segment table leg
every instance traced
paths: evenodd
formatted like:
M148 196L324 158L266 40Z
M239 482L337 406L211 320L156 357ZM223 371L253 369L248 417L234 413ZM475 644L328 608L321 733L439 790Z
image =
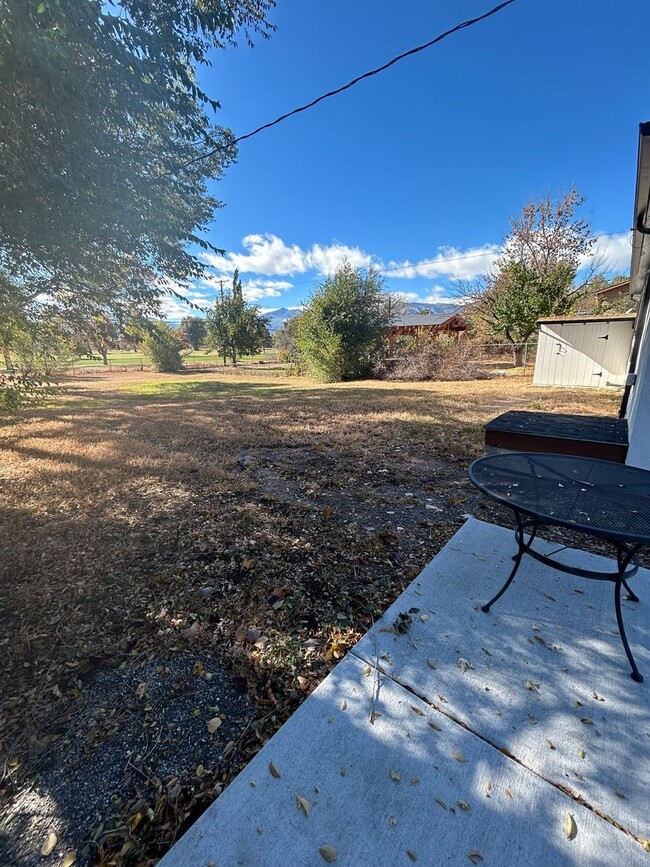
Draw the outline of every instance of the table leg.
M633 555L631 555L626 548L624 548L619 544L617 547L617 558L619 573L624 572L627 566L632 559ZM623 577L622 582L627 592L627 600L634 602L640 602L639 598L632 590L625 579ZM639 546L635 546L633 550L637 550Z
M534 523L527 543L524 538L524 532L525 526L518 511L515 511L518 527L515 533L515 537L518 543L518 551L514 559L514 565L510 574L505 583L496 595L487 603L480 608L484 612L489 612L491 607L505 592L512 582L519 568L524 554L530 547L535 538L538 524Z
M631 651L627 638L622 615L620 600L621 588L625 582L624 580L616 580L615 585L615 602L616 616L621 640L629 662L632 668L631 676L634 681L639 682L643 682L643 677L640 673L637 666Z
M626 570L631 562L636 562L634 558L640 546L629 549L619 544L617 547L617 558L619 574L615 580L615 606L617 622L622 643L632 669L631 678L637 682L643 682L643 678L639 671L633 656L628 642L623 620L620 599L621 593L621 589L624 585L628 593L628 598L632 601L639 602L638 598L629 587L624 576Z

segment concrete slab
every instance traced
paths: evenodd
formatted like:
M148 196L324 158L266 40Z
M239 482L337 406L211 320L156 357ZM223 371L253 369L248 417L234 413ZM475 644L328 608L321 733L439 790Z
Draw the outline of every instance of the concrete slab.
M472 519L458 532L352 651L362 660L378 667L400 683L498 748L506 750L533 773L561 787L643 839L650 836L650 626L647 601L650 596L650 573L642 569L632 581L642 601L623 603L627 634L646 683L636 684L629 676L630 670L617 632L611 584L564 575L526 557L511 587L487 615L478 608L500 588L510 569L516 547L512 531ZM563 553L566 561L587 568L611 568L611 560L572 549ZM405 635L394 634L391 627L399 615L410 612L411 624ZM559 546L540 542L540 550L550 553Z
M165 867L205 867L325 865L321 847L334 847L336 864L379 867L417 862L426 865L483 863L494 865L574 865L648 864L648 856L627 835L418 698L373 667L349 654L160 863ZM572 840L566 835L567 816L573 815ZM385 639L383 633L365 644ZM305 811L295 799L303 798Z

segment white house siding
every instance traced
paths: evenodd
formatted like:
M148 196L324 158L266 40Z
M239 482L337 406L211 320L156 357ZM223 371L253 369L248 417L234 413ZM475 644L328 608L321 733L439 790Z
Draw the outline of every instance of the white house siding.
M650 340L648 334L648 330L650 326L650 305L647 306L646 319L641 334L641 343L637 363L637 380L631 392L626 415L628 420L629 440L629 446L626 463L650 470Z
M625 380L634 324L633 319L571 320L541 323L533 383L537 385L557 385L569 387L623 387Z

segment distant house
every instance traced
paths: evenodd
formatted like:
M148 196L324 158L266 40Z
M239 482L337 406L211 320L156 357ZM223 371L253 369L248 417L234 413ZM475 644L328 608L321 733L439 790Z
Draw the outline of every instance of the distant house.
M437 336L441 334L452 334L459 337L467 331L467 326L463 318L458 314L418 314L398 316L393 320L389 333L390 350L393 351L396 339L403 336L410 336L414 338L416 346L421 335Z
M630 279L628 279L612 285L611 285L599 290L595 294L596 298L601 301L609 301L622 296L629 296L630 292Z

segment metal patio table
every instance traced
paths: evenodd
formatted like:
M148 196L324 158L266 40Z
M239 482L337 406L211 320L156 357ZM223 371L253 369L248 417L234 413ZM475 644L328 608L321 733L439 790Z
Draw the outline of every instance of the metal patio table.
M628 600L639 601L626 582L638 571L637 553L645 545L650 545L650 471L608 461L566 455L514 452L483 457L470 465L468 472L470 480L489 497L513 510L517 523L515 534L518 548L513 568L502 589L480 609L485 612L503 595L516 575L524 554L561 571L584 578L613 581L615 588L614 597L616 616L621 640L632 669L631 678L639 683L643 681L627 639L621 609L621 589L625 587ZM532 546L539 529L545 526L555 526L597 537L613 544L617 553L617 569L610 571L594 571L568 565L534 550Z

